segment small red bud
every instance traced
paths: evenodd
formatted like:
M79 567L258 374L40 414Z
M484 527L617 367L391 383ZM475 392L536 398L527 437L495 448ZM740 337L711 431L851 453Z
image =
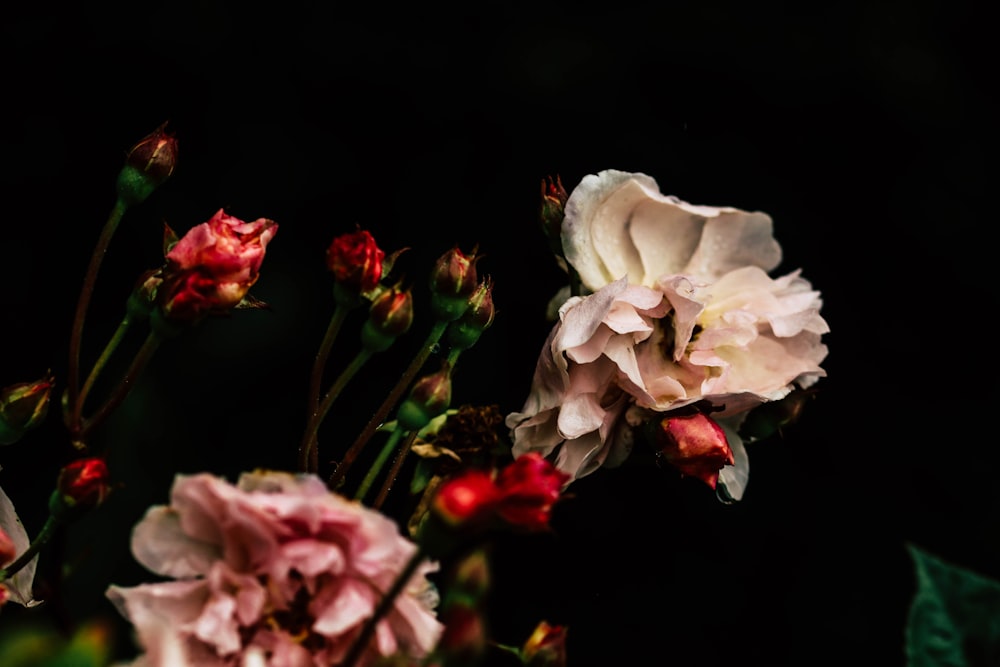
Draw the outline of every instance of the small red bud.
M491 475L484 471L471 470L446 481L436 491L431 508L432 512L450 526L465 526L478 523L491 516L500 496Z
M493 285L490 278L486 277L479 285L469 300L467 309L460 318L448 327L448 342L453 348L468 349L476 343L483 332L492 325L495 315L495 308L492 295Z
M355 296L366 294L375 289L382 277L385 254L377 245L371 234L363 229L358 231L341 235L333 239L326 252L327 266L340 286Z
M543 231L548 239L554 239L558 244L561 233L561 228L565 213L565 206L568 199L568 194L561 182L560 176L556 175L555 177L549 176L544 179L541 184L541 192L539 218Z
M570 479L569 475L561 471L539 454L533 452L520 456L513 462L500 471L496 483L501 495L501 501L498 508L499 515L510 525L531 530L548 530L552 508L559 499L563 487Z
M424 377L417 381L412 388L408 397L400 406L397 417L400 426L406 430L415 431L422 429L435 417L445 412L451 403L452 385L450 376L451 370L450 366L445 364L441 371Z
M408 331L414 319L412 293L408 290L402 290L392 287L383 290L374 300L369 310L369 317L362 329L362 341L365 348L375 352L385 350L400 336Z
M476 290L478 279L476 268L476 249L467 257L456 247L448 251L437 260L430 277L430 288L432 293L431 306L433 314L438 320L451 322L459 318L468 308L468 300Z
M73 461L62 468L57 481L57 491L65 507L89 507L96 506L103 502L110 490L109 481L109 473L105 462L102 458L90 457Z
M41 379L33 382L13 384L0 390L0 445L7 445L18 441L24 434L40 425L47 415L50 403L50 396L54 383L54 377L50 373Z
M170 177L176 166L178 154L178 141L166 131L166 122L134 145L127 154L126 163L119 175L117 186L119 195L127 204L136 204L143 201Z
M719 424L704 414L699 413L692 415L663 418L656 432L657 444L663 457L683 474L697 478L712 488L716 488L719 472L726 464L733 465L735 460L724 431Z

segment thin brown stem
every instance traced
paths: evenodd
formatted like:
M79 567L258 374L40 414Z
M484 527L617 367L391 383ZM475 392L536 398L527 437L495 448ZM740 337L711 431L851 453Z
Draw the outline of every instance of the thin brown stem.
M300 449L300 469L305 472L316 472L317 466L317 436L319 428L335 401L346 385L368 360L372 355L372 351L366 348L362 348L348 366L341 373L314 412L307 427Z
M446 321L436 321L424 344L378 409L368 422L359 436L345 454L343 459L332 474L328 484L331 488L336 489L362 450L403 394L435 348L448 325Z
M126 202L118 197L103 228L91 257L81 288L72 325L69 346L69 360L67 372L67 409L72 418L69 425L73 439L76 440L82 431L80 385L80 351L85 320L96 282L97 275L111 239L128 206Z
M361 631L350 648L340 667L354 667L372 638L378 623L391 609L396 599L406 586L411 578L425 558L424 551L418 547L394 582L392 586L381 599L372 616L367 619Z
M151 332L135 356L128 370L112 394L91 418L83 421L78 440L83 443L86 439L124 400L133 387L136 380L146 366L163 339L154 332Z
M372 507L377 510L381 508L385 501L402 468L404 462L417 435L417 431L410 431L398 450L392 465L374 502Z

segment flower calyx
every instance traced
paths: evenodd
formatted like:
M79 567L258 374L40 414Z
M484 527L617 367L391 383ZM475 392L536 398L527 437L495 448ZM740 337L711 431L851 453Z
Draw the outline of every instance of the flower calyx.
M492 294L494 284L488 275L477 287L469 299L466 311L455 321L450 324L447 331L447 340L452 348L463 350L471 348L478 340L482 333L492 325L495 315L495 307Z

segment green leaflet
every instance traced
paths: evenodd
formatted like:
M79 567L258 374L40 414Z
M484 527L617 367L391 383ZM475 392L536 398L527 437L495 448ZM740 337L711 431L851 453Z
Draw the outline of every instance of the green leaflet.
M907 548L914 562L917 588L909 609L905 633L905 648L909 667L995 667L1000 664L1000 583L971 571L939 559L909 543Z

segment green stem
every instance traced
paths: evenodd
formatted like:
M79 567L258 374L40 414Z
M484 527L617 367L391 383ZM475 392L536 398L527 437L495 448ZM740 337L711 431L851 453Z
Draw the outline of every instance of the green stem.
M401 470L405 460L417 435L417 431L410 431L399 450L387 476L372 506L375 509L381 509L387 497Z
M336 489L361 451L385 419L389 412L393 408L435 348L448 325L448 321L436 321L424 344L376 412L370 419L359 436L348 450L332 475L328 484L331 488Z
M74 317L69 344L69 361L67 373L67 408L73 417L70 426L72 436L75 441L82 430L80 402L80 350L85 319L93 293L99 269L112 237L128 206L126 202L118 197L103 228L91 257L83 282Z
M313 413L308 424L300 449L300 469L305 472L317 472L317 450L316 441L319 427L331 408L336 399L353 376L360 370L373 354L368 348L362 348L347 367L342 372Z
M78 439L73 443L79 448L84 448L87 436L107 418L124 400L133 387L136 380L151 358L163 339L154 332L151 332L135 356L128 370L115 390L92 418L84 420Z
M25 551L12 563L5 568L0 569L0 583L12 577L32 560L32 559L51 538L60 522L58 518L50 514L41 530Z
M394 582L392 586L381 599L372 616L367 619L361 631L339 667L354 667L372 638L378 623L391 610L395 600L404 589L426 556L423 550L418 547Z
M392 432L357 490L353 499L363 502L365 496L384 466L387 460L396 449L400 440L407 431L398 427L392 431Z
M127 315L122 321L91 370L79 394L75 409L73 416L73 423L75 424L80 422L83 405L97 378L109 359L124 337L132 323Z

